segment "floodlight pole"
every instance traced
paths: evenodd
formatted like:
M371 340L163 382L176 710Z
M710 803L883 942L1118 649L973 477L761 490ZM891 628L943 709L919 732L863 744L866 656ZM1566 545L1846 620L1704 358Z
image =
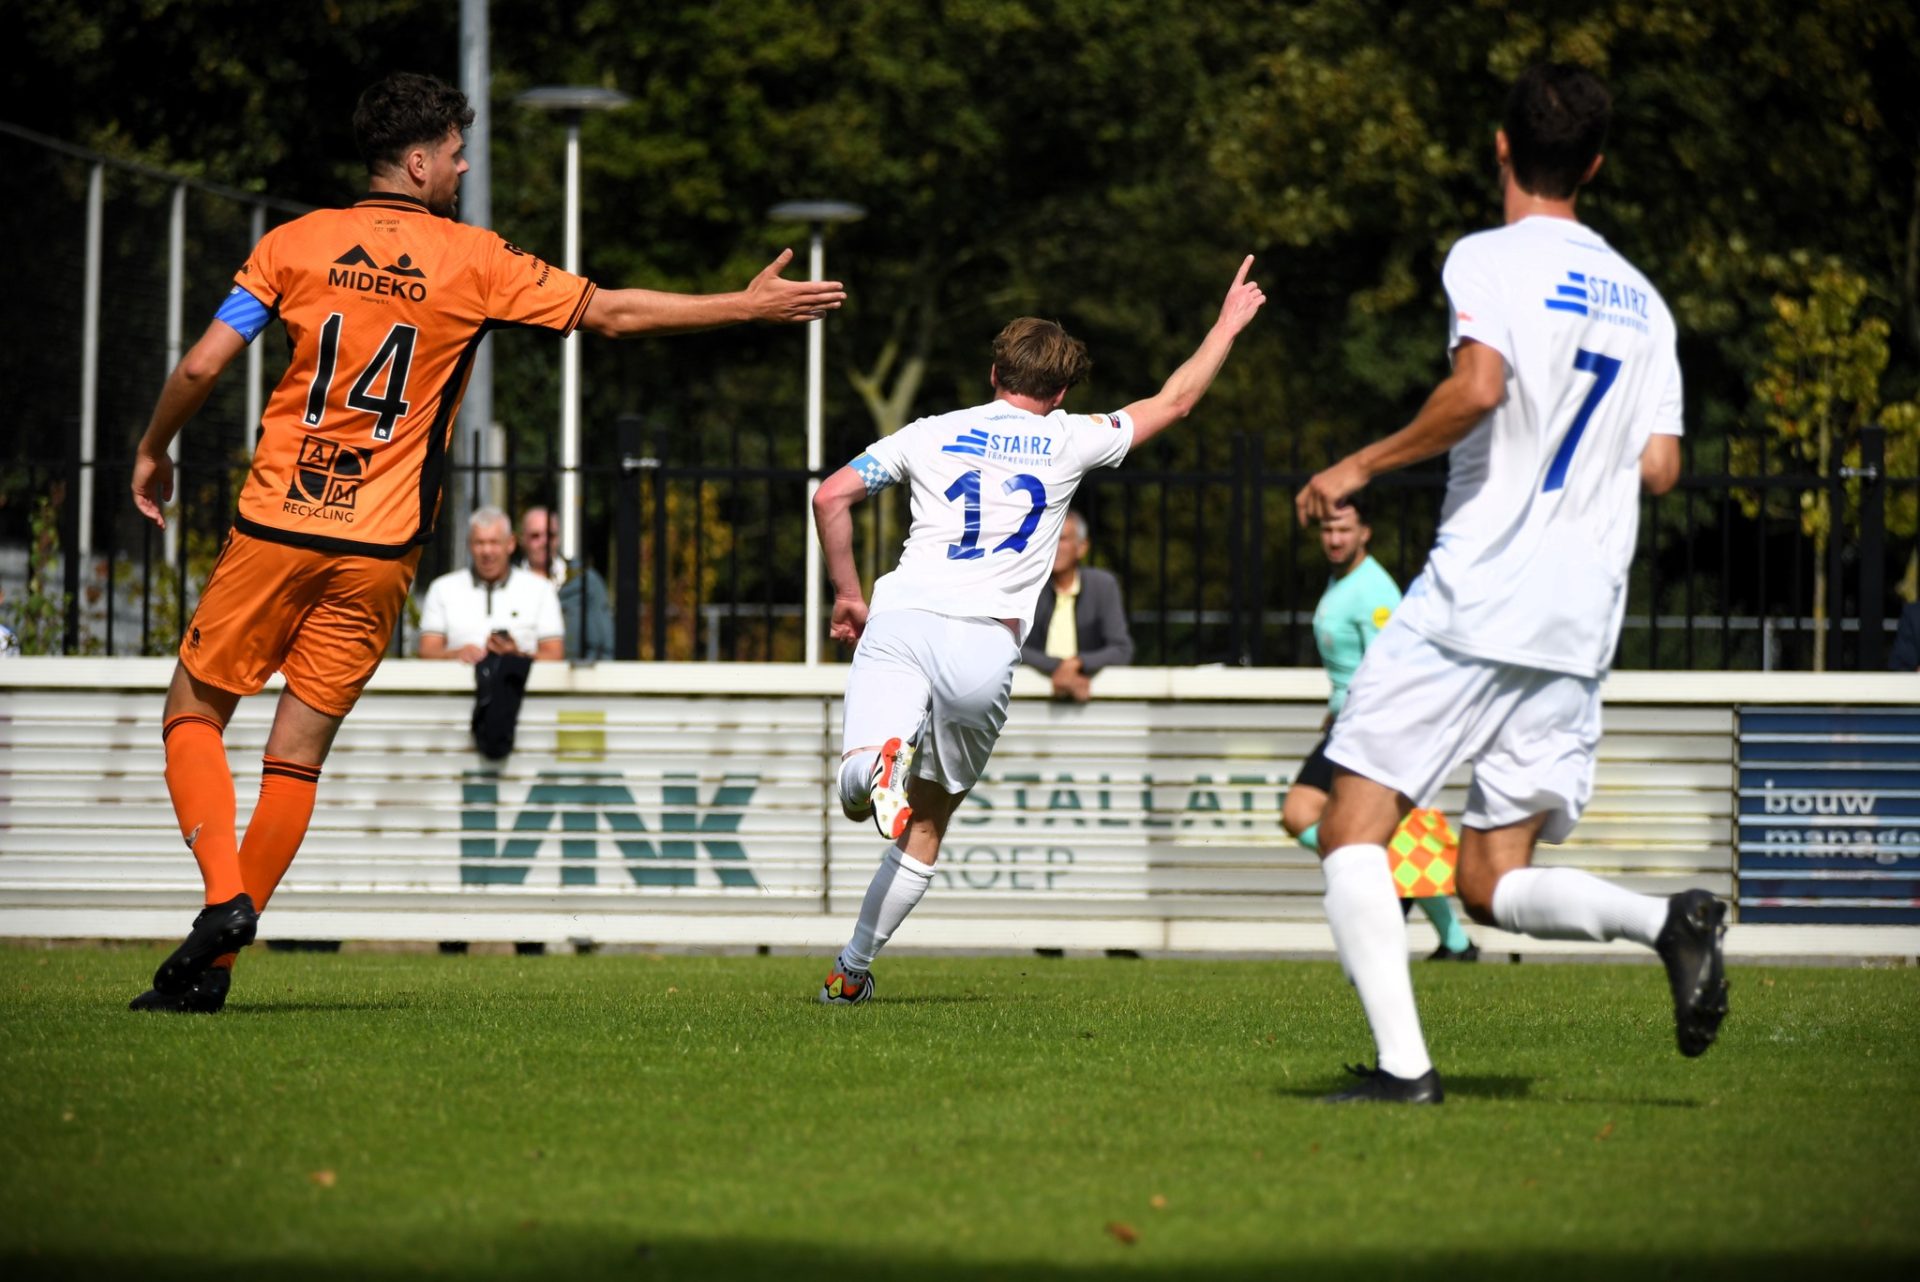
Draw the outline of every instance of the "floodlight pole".
M590 86L540 87L519 95L518 104L560 114L566 129L563 269L572 274L580 274L579 195L580 178L579 141L581 119L587 110L612 110L631 100L619 91ZM561 520L561 555L570 565L577 563L581 548L579 366L579 338L577 332L562 339L560 407L562 487L558 504Z
M559 499L562 516L561 553L570 567L579 562L581 534L579 482L580 442L579 333L575 330L562 339L561 362L561 491ZM579 151L580 113L574 111L565 117L566 130L563 267L570 275L580 275L579 192Z
M806 465L808 471L806 521L811 526L812 501L821 483L818 476L823 464L824 351L825 317L807 325L807 376L805 414ZM815 283L824 279L824 237L827 224L857 221L866 215L861 206L833 201L794 201L776 205L768 214L775 221L806 221L809 225L809 279ZM806 551L803 595L804 661L809 667L820 663L821 625L821 551L816 533L810 530L805 542Z
M78 477L78 526L81 557L89 553L94 501L93 462L97 446L99 349L100 345L102 270L102 238L104 199L104 165L97 159L89 168L85 217L85 264L83 270L83 300L79 443L81 465Z
M471 227L491 228L491 100L489 0L460 0L459 46L462 90L474 115L465 135L468 169L460 188L460 218ZM465 395L462 400L453 442L454 463L470 468L465 483L452 485L444 496L439 526L464 533L476 493L482 493L481 476L498 481L500 458L494 446L494 378L493 345L490 338L482 337L474 348Z

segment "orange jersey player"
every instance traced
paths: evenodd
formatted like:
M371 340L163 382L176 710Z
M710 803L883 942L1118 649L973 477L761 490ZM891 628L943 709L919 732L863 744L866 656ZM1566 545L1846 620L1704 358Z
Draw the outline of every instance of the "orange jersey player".
M271 398L235 526L248 536L299 547L396 560L412 553L432 530L445 478L449 430L478 344L489 328L517 324L568 333L581 323L596 293L594 286L510 245L494 232L450 221L414 195L378 191L345 209L319 212L269 232L242 266L222 317L243 334L275 309L292 340L293 362Z
M183 836L201 868L207 905L134 1009L215 1012L225 1004L233 955L255 937L256 921L306 834L319 773L336 732L380 661L441 508L453 424L477 343L491 327L532 326L567 335L577 327L609 337L693 331L747 321L808 322L841 305L841 285L783 280L785 251L740 292L706 295L598 289L481 229L453 222L472 112L463 94L431 77L398 73L365 90L354 111L353 130L370 175L368 195L345 209L318 211L271 231L252 251L210 327L169 376L137 452L131 488L138 510L161 527L173 482L167 448L231 361L278 315L293 345L292 363L270 398L235 522L182 642L163 717L167 785ZM241 842L223 732L240 696L257 693L276 670L286 679L263 758L260 800Z

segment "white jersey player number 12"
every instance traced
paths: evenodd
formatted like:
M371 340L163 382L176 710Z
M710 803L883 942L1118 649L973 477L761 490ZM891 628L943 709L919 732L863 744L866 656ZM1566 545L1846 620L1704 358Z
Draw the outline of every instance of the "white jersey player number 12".
M1060 403L1092 366L1084 345L1054 322L1026 316L1010 323L994 341L989 380L996 397L987 403L915 421L872 445L822 484L814 500L815 520L835 594L832 636L857 646L847 675L838 798L848 819L872 822L889 843L864 897L853 932L819 992L823 1004L858 1005L873 999L872 961L927 890L951 814L979 779L1008 714L1012 676L1044 582L1051 572L1069 503L1087 471L1120 463L1133 448L1189 413L1211 384L1236 337L1265 301L1244 259L1206 339L1156 394L1111 414L1067 414ZM851 505L901 481L911 486L911 527L896 569L876 582L869 608L852 554Z

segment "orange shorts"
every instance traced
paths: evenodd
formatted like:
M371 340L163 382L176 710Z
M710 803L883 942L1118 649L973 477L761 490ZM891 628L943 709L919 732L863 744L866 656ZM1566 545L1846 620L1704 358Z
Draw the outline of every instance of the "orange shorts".
M289 690L304 704L331 716L343 716L351 710L389 645L417 568L419 547L397 560L338 555L254 538L232 531L210 575L179 651L180 661L194 677L217 688L244 696L258 692L275 670L284 673Z

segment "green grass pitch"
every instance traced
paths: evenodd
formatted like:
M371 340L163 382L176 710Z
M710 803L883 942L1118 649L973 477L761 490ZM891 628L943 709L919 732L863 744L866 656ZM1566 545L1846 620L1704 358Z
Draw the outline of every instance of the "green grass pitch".
M1698 1062L1677 1055L1660 971L1648 965L1415 966L1426 1026L1451 1096L1440 1109L1330 1108L1315 1100L1370 1049L1357 1002L1332 963L886 958L874 1003L845 1010L811 1004L824 964L803 958L320 956L249 952L227 1012L212 1018L128 1014L160 951L2 948L0 957L0 1268L6 1276L806 1279L1389 1278L1911 1277L1920 1255L1920 970L1737 968L1722 1042Z

